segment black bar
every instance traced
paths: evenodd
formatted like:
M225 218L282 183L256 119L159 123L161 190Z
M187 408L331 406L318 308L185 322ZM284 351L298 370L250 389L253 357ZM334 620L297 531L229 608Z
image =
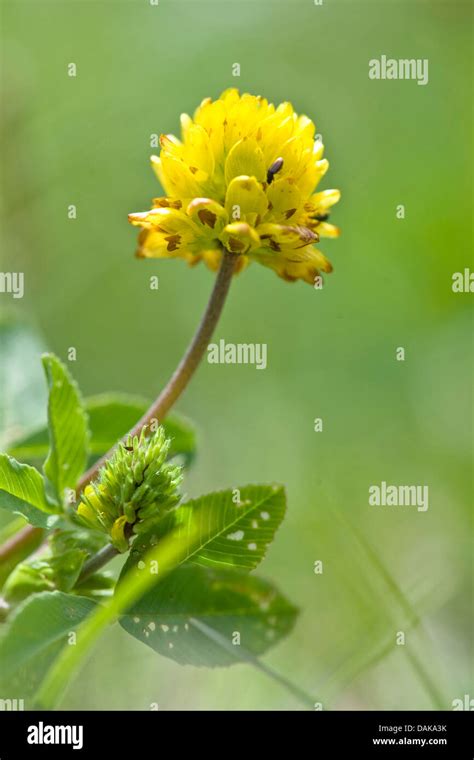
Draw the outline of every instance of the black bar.
M253 758L260 749L267 756L274 745L279 756L285 752L289 755L305 755L311 760L351 756L356 753L362 757L395 757L472 759L474 755L474 727L472 711L442 712L388 711L370 712L267 712L263 711L243 712L176 712L161 710L145 712L38 712L0 712L0 760L14 760L25 757L94 757L98 755L103 758L140 757L160 758L164 753L182 755L183 751L208 752L225 760L225 755L238 752Z

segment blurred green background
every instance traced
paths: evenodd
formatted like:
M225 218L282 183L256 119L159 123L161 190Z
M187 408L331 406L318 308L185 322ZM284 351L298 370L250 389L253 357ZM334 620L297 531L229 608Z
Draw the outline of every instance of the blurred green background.
M2 271L25 271L25 299L0 294L1 311L32 321L48 348L66 360L68 346L77 348L77 362L70 366L86 395L112 390L154 396L170 375L194 329L212 287L213 275L202 267L190 269L183 263L134 260L136 232L126 223L127 212L143 210L160 191L149 165L151 133L177 132L180 113L229 86L292 104L317 122L331 167L320 188L341 187L343 196L331 219L342 228L341 239L320 245L336 268L321 291L282 282L270 271L254 265L236 279L216 336L230 342L268 343L268 367L203 365L177 408L197 422L201 452L186 484L187 494L253 482L279 481L287 485L290 510L260 571L297 602L302 614L292 635L266 657L266 661L334 709L430 709L472 692L472 316L472 295L451 292L452 274L471 265L472 127L467 102L472 85L471 4L458 2L350 2L299 0L159 0L49 2L1 1L4 121ZM299 703L264 675L243 664L227 670L200 670L164 660L116 627L107 631L65 697L64 708L140 710L157 702L161 709L296 709ZM381 482L430 486L430 509L368 507L368 487ZM381 56L429 59L429 85L419 87L415 81L370 81L367 60ZM24 366L29 379L35 351L25 347ZM159 291L150 291L149 277L159 275ZM406 219L396 219L396 205L405 204ZM77 220L68 220L68 205L77 205ZM406 646L396 646L397 631L405 631ZM396 361L396 347L405 347L406 361ZM323 418L324 432L313 432L316 417ZM77 78L66 75L70 62L77 64ZM315 560L324 562L321 576L312 572ZM234 62L241 63L241 78L231 76Z

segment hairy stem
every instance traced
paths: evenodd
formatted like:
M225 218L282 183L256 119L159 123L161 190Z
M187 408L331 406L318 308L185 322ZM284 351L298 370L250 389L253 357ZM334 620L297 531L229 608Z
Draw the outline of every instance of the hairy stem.
M223 251L222 262L207 306L195 334L178 366L165 387L144 415L122 440L126 439L130 435L139 435L143 427L155 420L161 422L188 385L204 354L220 317L229 289L237 258L236 254ZM16 545L28 544L34 534L39 530L27 524L13 539L0 546L0 565L16 554ZM112 454L115 447L113 447L84 474L77 485L77 492L80 493L96 476L100 468Z

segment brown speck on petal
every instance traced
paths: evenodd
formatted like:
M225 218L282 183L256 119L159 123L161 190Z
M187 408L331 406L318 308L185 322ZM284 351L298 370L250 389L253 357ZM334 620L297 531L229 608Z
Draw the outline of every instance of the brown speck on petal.
M178 199L162 198L156 198L152 200L155 207L166 208L172 208L178 210L182 208L182 201Z
M217 218L216 214L212 212L208 209L202 209L198 211L198 216L203 225L207 225L213 229L214 229Z
M168 241L167 249L170 253L178 249L181 241L181 236L178 234L174 234L176 235L171 235L167 237L165 237L165 240Z
M276 241L272 239L269 244L273 251L279 252L281 251L281 247Z
M190 166L189 168L192 174L196 174L198 172L198 168L196 167Z
M286 219L292 218L290 217L293 216L296 211L296 208L292 208L294 209L287 210L285 213Z

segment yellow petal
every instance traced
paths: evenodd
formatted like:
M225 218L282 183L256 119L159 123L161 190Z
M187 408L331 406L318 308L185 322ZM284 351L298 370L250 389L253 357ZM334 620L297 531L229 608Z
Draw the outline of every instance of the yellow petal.
M237 222L227 225L224 229L219 238L223 244L230 252L238 254L246 254L254 247L260 246L260 239L257 233L251 226L244 222Z
M77 508L77 514L84 520L91 525L95 527L101 527L101 524L99 520L95 511L87 504L81 501Z
M163 172L161 159L157 155L152 155L150 158L152 168L158 180L162 186L165 192L169 195L171 192L171 186L167 187L167 178Z
M283 158L283 165L276 178L280 179L289 177L294 178L300 174L299 168L301 163L302 147L297 138L291 138L278 146L278 157L273 153L267 153L265 156L269 168L277 157Z
M184 113L180 116L181 131L183 143L185 141L188 133L189 129L193 123L192 118L188 114Z
M301 249L317 241L319 237L312 230L301 225L286 225L269 223L265 223L257 226L257 232L264 247L269 247L276 251L279 251L284 249L293 250Z
M330 166L326 159L321 160L307 164L304 170L296 180L303 197L308 196L315 188Z
M222 163L221 169L223 170L223 165L224 149L223 144L224 140L223 136L224 124L226 117L226 110L223 102L219 100L214 102L207 100L197 110L194 117L195 123L201 125L206 131L208 135L216 164L216 168Z
M335 189L328 189L313 195L309 200L309 208L315 212L321 211L323 212L334 205L340 200L341 194L339 190Z
M232 103L226 110L226 114L224 124L224 137L223 142L225 151L228 153L235 144L244 138L260 140L261 135L259 129L259 125L263 119L274 111L274 107L269 107L268 102L263 98L253 96L245 93L239 100Z
M298 187L292 178L282 178L273 181L271 185L267 188L267 195L269 203L269 213L267 218L276 221L284 223L291 219L295 220L301 208L302 197Z
M298 280L302 280L310 284L314 285L315 279L321 272L332 272L332 267L330 263L323 254L312 246L309 246L289 255L284 255L276 253L271 253L260 250L251 253L251 257L256 261L270 268L274 271L283 279L290 282Z
M184 147L182 142L172 134L161 134L159 140L162 151L165 151L177 158L181 158L183 154Z
M166 152L162 151L161 156L161 163L160 180L163 176L162 183L167 194L173 197L178 197L182 199L188 199L203 195L202 190L202 183L206 181L207 176L197 167L190 168L186 163Z
M233 104L239 101L240 97L238 88L228 88L220 94L219 99L223 102L226 107L230 107Z
M177 258L182 259L192 266L198 263L202 258L197 246L183 245L178 246L170 245L173 241L172 236L168 236L171 240L166 241L162 234L151 231L144 231L139 236L139 245L136 251L136 258L170 259Z
M128 541L125 536L125 528L128 522L127 517L124 515L115 520L110 533L112 542L115 547L121 552L127 551L128 547Z
M128 215L128 220L133 226L137 226L146 229L153 229L154 223L149 211L144 212L133 212Z
M317 161L321 160L324 153L324 145L322 141L317 139L314 143L313 149L312 154L313 152L313 158L316 162Z
M340 233L340 229L336 226L326 222L321 222L317 227L317 231L320 236L330 238L335 238L339 237Z
M202 235L197 227L193 222L184 212L165 208L157 208L145 213L147 218L138 221L132 220L133 224L138 224L144 228L139 237L139 245L136 255L140 258L165 258L181 256L188 260L191 255L197 252L202 242ZM135 218L140 215L130 215Z
M298 138L306 143L313 142L314 138L315 130L315 125L311 119L304 115L301 115L297 120L295 127L295 134Z
M209 137L206 131L202 126L190 123L187 129L185 143L184 142L182 157L184 162L189 166L192 172L195 168L204 171L209 176L213 174L215 165L214 156L211 147Z
M143 212L133 213L129 215L129 221L135 226L140 226L147 229L156 228L160 228L165 231L182 232L186 231L190 234L196 231L187 215L181 210L169 207L159 207Z
M138 239L138 246L136 252L137 258L172 258L176 255L173 250L170 250L170 241L165 240L165 234L161 232L157 232L152 230L142 230Z
M207 250L202 253L202 259L207 266L210 270L216 272L220 267L222 259L222 248L216 248Z
M293 105L289 102L283 102L278 105L276 112L284 121L287 118L292 117L294 113Z
M148 219L152 220L154 225L163 231L172 232L177 232L191 236L198 231L189 216L182 210L171 208L154 208L148 212Z
M205 198L194 198L186 209L186 213L201 231L211 237L217 237L228 222L228 215L226 211L220 204L213 200Z
M246 176L238 176L233 179L228 186L226 195L225 204L229 218L235 221L242 221L246 222L252 226L256 226L267 210L268 206L268 202L267 197L261 185L254 177Z
M266 164L270 165L273 160L282 154L281 147L293 137L295 123L292 116L283 117L281 112L277 109L275 113L263 120L260 126L260 130L262 134L261 145L264 152Z
M229 152L225 165L225 181L228 186L233 178L244 175L254 177L261 182L265 181L267 169L262 151L255 139L243 139L236 143Z

